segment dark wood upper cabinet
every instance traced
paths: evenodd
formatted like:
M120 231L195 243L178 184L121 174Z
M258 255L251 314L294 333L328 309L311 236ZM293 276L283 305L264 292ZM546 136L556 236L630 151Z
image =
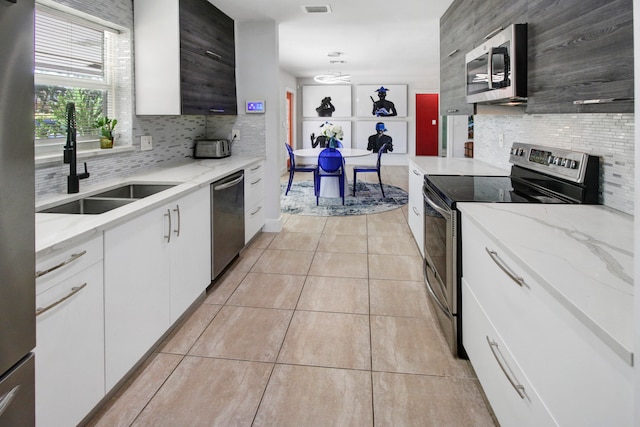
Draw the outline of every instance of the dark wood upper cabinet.
M528 101L524 111L528 113L604 113L632 113L634 92L632 0L487 0L455 0L440 20L440 97L442 114L473 114L473 104L466 104L465 85L465 54L484 41L486 35L499 28L503 28L513 23L528 23Z
M134 0L134 23L136 115L178 115L237 114L235 63L234 21L206 0Z

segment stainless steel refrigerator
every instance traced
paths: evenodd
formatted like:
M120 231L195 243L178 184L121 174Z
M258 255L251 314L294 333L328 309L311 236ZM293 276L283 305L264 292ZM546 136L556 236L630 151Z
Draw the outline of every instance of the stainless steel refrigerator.
M35 411L34 356L31 352L35 346L35 257L34 134L34 0L0 0L0 427L11 426L35 426Z

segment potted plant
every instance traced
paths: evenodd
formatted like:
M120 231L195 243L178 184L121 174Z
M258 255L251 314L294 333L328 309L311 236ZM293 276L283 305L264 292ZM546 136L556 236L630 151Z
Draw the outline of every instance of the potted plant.
M106 116L102 116L95 120L95 127L100 129L100 148L112 148L114 141L113 130L118 122L117 119L111 119Z

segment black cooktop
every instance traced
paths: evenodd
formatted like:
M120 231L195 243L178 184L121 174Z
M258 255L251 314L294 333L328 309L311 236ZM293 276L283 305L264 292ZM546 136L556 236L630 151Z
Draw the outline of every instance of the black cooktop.
M568 201L558 196L535 187L518 178L510 176L478 176L456 175L426 175L424 183L434 190L450 207L454 207L457 202L517 203L567 203Z

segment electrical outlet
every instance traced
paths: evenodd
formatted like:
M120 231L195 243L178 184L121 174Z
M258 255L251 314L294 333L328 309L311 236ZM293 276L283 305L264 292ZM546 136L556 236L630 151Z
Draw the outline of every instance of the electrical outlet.
M236 129L235 129L233 130L232 131L232 141L238 141L240 138L240 131Z
M141 136L141 151L145 151L152 150L152 136L150 135L144 135L146 136Z

